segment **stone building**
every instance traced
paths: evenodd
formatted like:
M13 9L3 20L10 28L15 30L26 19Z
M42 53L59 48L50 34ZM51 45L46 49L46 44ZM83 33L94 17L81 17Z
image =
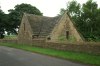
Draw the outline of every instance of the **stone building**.
M21 23L19 30L18 36L18 40L20 43L24 43L22 42L27 43L32 42L33 39L45 39L43 40L53 42L64 41L69 42L73 41L78 42L82 42L83 40L82 38L76 29L74 25L67 14L67 12L65 12L62 16L52 17L41 16L30 14L28 14L24 13Z

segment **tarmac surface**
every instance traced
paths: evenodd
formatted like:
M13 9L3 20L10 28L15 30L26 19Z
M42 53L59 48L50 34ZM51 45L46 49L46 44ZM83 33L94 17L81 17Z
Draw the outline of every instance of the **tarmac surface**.
M2 46L0 46L0 66L87 66L85 65L81 65L83 64L76 63L69 61L61 59L48 56L39 54L26 51L18 49L11 48Z

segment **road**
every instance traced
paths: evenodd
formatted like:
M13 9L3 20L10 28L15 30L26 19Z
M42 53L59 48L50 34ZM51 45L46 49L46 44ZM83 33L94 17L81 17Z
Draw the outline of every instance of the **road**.
M76 63L69 61L56 58L52 57L39 54L26 51L25 51L18 49L11 48L2 46L0 46L0 66L87 66L85 65L84 65Z

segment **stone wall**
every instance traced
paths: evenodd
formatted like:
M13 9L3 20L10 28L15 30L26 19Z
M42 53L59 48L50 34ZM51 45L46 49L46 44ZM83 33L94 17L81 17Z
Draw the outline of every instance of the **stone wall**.
M18 42L18 40L16 39L0 39L0 43L13 43L17 44Z
M69 51L81 52L92 53L92 54L96 54L100 55L100 42L96 43L98 42L91 42L77 43L57 43L49 42L45 42L45 40L40 39L42 40L35 39L34 41L33 39L31 44L27 44L29 45L39 47L45 48L49 48L58 50ZM10 40L6 39L8 40L5 39L4 40L0 40L0 44L1 42L8 43L13 43L17 44L17 42L18 44L17 39L8 39Z
M91 53L95 54L99 54L100 56L100 43L92 42L76 43L58 43L50 42L46 42L43 40L36 40L38 41L33 40L32 46L41 47L45 48L49 48L59 50L69 51L82 52Z

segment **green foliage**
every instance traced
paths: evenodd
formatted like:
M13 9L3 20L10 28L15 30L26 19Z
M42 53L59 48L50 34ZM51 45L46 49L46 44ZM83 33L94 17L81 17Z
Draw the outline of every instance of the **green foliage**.
M0 32L4 32L4 27L5 27L4 23L4 19L3 19L5 15L3 11L1 9L0 12Z
M60 10L60 15L63 15L64 14L66 10L63 8Z
M69 15L72 16L79 16L80 12L80 5L81 4L77 3L78 2L74 0L70 2L67 4L67 9L66 9Z
M71 60L83 63L90 64L97 66L100 66L100 56L98 55L90 54L86 53L82 53L69 51L63 51L57 50L46 48L33 47L28 45L16 44L4 43L0 43L0 46L6 46L10 47L17 48L29 51L43 54L57 57Z
M100 39L100 28L99 30L100 26L100 8L98 8L98 4L92 0L88 0L87 2L82 5L81 6L78 2L77 4L77 1L73 0L74 1L68 2L67 8L64 10L67 10L68 14L69 15L76 26L78 31L80 32L87 41L92 41L90 40L94 41L98 41L96 40Z
M82 32L84 37L87 37L86 39L90 38L94 40L96 40L96 38L95 37L97 37L100 38L100 34L99 33L100 31L99 31L99 28L100 28L100 23L98 21L100 21L100 20L97 20L100 15L99 14L100 14L100 12L98 11L98 7L97 7L98 6L97 3L92 1L92 0L88 0L85 4L83 4L83 6L82 6L82 13L81 14L80 20L83 24L82 26L79 26L80 27L80 30ZM85 29L84 29L85 28ZM88 37L87 36L88 36ZM90 36L90 37L89 36Z
M5 30L6 24L5 26L6 20L6 15L0 8L0 39L4 38L4 34L3 36Z

